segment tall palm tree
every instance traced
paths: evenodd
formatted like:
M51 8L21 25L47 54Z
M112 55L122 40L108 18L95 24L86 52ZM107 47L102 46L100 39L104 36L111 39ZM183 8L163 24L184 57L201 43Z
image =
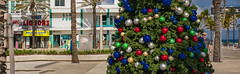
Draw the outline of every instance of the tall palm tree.
M96 34L96 21L97 23L96 18L96 10L97 4L105 0L83 0L84 2L85 3L78 8L82 8L81 7L91 6L93 11L93 39L94 43L93 47L96 48L97 48L96 43L97 45ZM102 7L98 6L99 9L101 9L105 11Z
M212 24L213 20L212 22L212 17L209 17L209 13L208 9L206 9L202 12L201 12L199 16L198 16L200 20L203 20L201 21L204 25L205 23L204 27L208 27L206 28L210 30L210 33L211 41L213 37L211 36L213 36L212 33L214 26L213 22ZM212 40L211 43L209 44L212 44Z
M35 49L36 48L35 41L35 22L36 24L35 19L34 17L37 10L41 10L46 13L48 12L44 10L46 9L44 8L50 9L49 5L50 7L50 4L48 3L44 3L40 1L51 1L49 0L15 0L18 1L22 1L23 3L22 4L18 4L14 7L16 12L16 10L19 10L24 11L28 9L31 11L32 15L32 22L33 20L32 25L32 49Z
M221 0L212 0L212 3L214 7L214 30L215 34L214 41L214 46L213 61L216 62L220 62L221 60L221 56L220 52L221 48L220 45L221 47L220 42L221 41L220 38L221 34L220 29L220 8Z
M223 24L222 27L227 29L227 45L229 45L229 29L232 24L231 23L231 22L232 19L230 15L225 15L225 18L223 23L221 24Z
M72 41L72 63L79 63L79 61L77 53L77 49L76 34L76 1L75 0L71 0L71 20L72 18L71 23L71 27Z
M0 11L0 59L1 57L0 62L0 73L2 74L6 74L6 71L5 71L7 67L5 63L6 63L6 57L5 50L6 50L8 49L4 47L5 44L4 43L5 39L4 34L5 33L6 33L6 30L4 28L3 23L6 21L2 18L4 18L4 13L6 13L6 11L7 7L5 6L6 2L6 0L4 1L0 1L0 8L1 6ZM4 29L5 31L4 33Z

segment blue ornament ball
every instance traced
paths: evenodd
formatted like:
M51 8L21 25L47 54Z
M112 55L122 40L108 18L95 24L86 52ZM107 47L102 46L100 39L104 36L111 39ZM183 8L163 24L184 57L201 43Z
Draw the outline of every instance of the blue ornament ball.
M118 39L120 37L116 35L115 38L116 39Z
M140 63L144 65L144 64L147 62L143 61Z
M172 2L172 0L162 0L164 6L170 6Z
M179 59L184 60L185 59L185 55L184 54L180 54L179 57Z
M171 54L175 51L173 49L169 49L168 52L170 54Z
M196 57L194 53L193 58L195 58Z
M170 17L170 20L175 20L175 18L172 14Z
M173 21L173 24L177 24L177 20L175 18Z
M156 7L154 10L154 14L155 12L157 14L159 11L158 7L157 9Z
M197 16L195 15L191 16L190 17L190 21L192 22L196 22L197 20Z
M196 50L191 51L195 54L196 52Z
M146 43L149 43L151 40L151 36L150 35L146 35L143 37L143 41Z
M110 58L112 59L109 59L108 63L110 64L108 65L112 65L114 60L115 59Z
M124 65L128 63L128 60L126 59L122 59L122 64Z
M197 12L195 10L191 10L191 12L195 15L197 15Z
M125 20L124 19L124 17L122 16L118 19L121 21Z
M133 10L132 7L129 7L127 10L130 12L134 11Z
M118 73L120 72L120 68L118 68L116 69Z
M184 27L188 30L191 28L189 27L191 26L187 25Z
M200 37L199 36L199 40L201 40L201 42L204 42L204 38Z
M147 14L148 10L145 8L143 8L141 12L144 14Z
M198 46L194 46L193 48L194 50L198 50Z
M165 49L166 48L161 48L161 51L164 51Z
M115 18L114 21L114 22L118 24L119 22L120 24L120 20L119 20Z
M200 42L198 42L198 47L201 48L203 47L203 44Z
M114 52L113 57L117 59L120 58L120 52Z
M199 50L200 49L196 50L199 55L201 52L200 50Z
M198 30L195 26L194 29L196 32Z
M145 64L144 66L144 70L148 70L149 68L149 64Z
M167 61L167 65L171 64L169 62L169 61Z
M188 51L192 51L192 48L190 47L187 48Z

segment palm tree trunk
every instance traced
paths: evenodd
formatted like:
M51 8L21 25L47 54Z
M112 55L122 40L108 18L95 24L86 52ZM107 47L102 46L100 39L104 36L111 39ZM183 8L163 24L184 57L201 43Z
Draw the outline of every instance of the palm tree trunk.
M220 59L220 51L221 53L220 49L221 51L220 42L220 38L221 34L220 29L220 8L221 0L212 0L212 1L214 8L214 30L215 34L214 45L214 50L213 61L216 62L220 62L221 57Z
M210 40L211 38L211 43L209 44L212 44L213 40L213 36L212 32L213 34L213 29L211 29L210 32L210 38L211 36Z
M227 45L229 48L229 28L227 28Z
M71 0L71 27L72 41L72 63L79 63L79 61L77 53L77 49L76 34L76 5L74 4L76 4L75 0Z
M93 6L93 34L94 46L93 44L94 49L97 48L96 43L97 45L96 34L96 3L94 3Z
M32 7L31 11L32 13L32 49L35 49L36 48L35 41L35 22L36 24L35 20L34 15L35 17L34 7ZM32 5L31 6L35 6L35 0L32 0Z

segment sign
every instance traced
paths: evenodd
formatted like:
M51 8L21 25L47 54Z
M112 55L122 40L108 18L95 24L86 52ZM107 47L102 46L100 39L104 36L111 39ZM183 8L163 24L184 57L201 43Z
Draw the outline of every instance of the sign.
M50 25L50 21L48 20L36 20L35 22L35 26L49 26ZM23 22L22 20L23 26L32 26L33 25L33 21L29 20L31 21L27 21L23 20ZM19 25L20 21L21 20L13 20L13 22L11 23L18 25Z
M67 40L66 43L66 50L72 50L72 44L71 46L72 42L71 40Z
M49 31L35 31L35 36L49 36ZM32 36L32 31L23 31L23 36Z
M30 48L30 37L26 37L26 48Z

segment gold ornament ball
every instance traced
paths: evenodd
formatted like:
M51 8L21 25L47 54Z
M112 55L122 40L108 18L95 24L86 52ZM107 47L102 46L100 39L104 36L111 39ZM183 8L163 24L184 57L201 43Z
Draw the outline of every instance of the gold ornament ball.
M118 15L117 14L116 19L119 19L120 17L120 15Z
M131 57L129 57L128 60L129 63L133 63L134 61L135 60Z
M171 56L168 57L169 61L173 61L175 59Z
M120 32L122 33L120 34L122 37L126 35L125 34L124 32Z
M152 19L152 17L150 15L148 18L148 21L151 21Z
M148 53L146 51L142 54L145 56L148 56Z
M184 39L187 40L190 38L187 36L185 36Z
M156 18L159 18L159 14L155 14L154 17L154 18L158 19Z

